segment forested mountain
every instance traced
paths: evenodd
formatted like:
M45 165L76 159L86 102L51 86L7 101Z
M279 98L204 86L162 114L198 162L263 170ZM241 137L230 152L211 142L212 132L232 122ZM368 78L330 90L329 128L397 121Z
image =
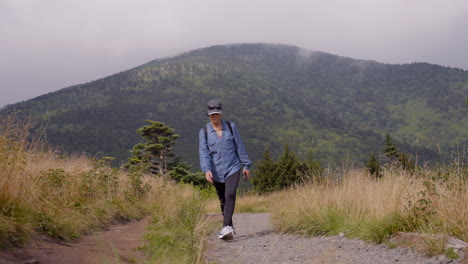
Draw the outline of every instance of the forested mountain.
M422 161L440 158L439 151L447 153L468 148L468 107L465 102L468 95L468 71L423 63L392 65L337 56L320 52L307 51L293 46L265 44L236 44L199 49L173 57L155 60L136 68L84 84L73 86L26 101L5 107L0 113L4 115L13 111L37 116L37 127L47 124L46 137L48 141L68 152L84 152L100 156L114 156L123 162L130 154L129 149L141 140L134 130L145 124L144 119L160 121L174 128L181 136L176 145L176 153L198 168L198 131L207 121L206 102L215 96L223 99L224 119L237 123L252 160L256 161L267 146L274 155L281 152L285 143L303 158L310 150L319 161L337 164L344 160L365 161L371 153L380 153L384 146L384 134L389 131L400 148Z

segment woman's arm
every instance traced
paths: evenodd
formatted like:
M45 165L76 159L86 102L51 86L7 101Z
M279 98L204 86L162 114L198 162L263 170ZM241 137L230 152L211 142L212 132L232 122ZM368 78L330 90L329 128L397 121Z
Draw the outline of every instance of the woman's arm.
M203 127L199 132L199 150L200 166L203 172L207 172L212 170L211 165L211 157L210 152L208 147L207 138L203 129Z
M233 136L235 140L235 144L236 148L239 158L240 161L243 166L244 170L250 170L251 162L249 158L244 145L240 137L240 135L235 124L231 122L233 130Z

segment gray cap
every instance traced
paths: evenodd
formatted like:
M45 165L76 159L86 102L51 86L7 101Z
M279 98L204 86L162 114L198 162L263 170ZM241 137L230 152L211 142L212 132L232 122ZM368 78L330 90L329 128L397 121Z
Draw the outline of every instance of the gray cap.
M222 114L222 106L221 99L213 99L209 101L207 105L208 109L208 115L215 114Z

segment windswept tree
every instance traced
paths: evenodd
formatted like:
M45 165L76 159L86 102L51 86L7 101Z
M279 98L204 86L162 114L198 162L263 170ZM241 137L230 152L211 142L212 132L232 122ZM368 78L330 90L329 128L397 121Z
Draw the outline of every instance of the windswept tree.
M124 166L127 168L134 168L136 167L143 168L144 171L163 176L167 176L170 169L171 162L174 157L173 149L176 141L179 137L179 135L175 134L173 129L161 122L156 121L146 120L149 124L140 128L136 131L146 142L136 144L133 148L132 155Z

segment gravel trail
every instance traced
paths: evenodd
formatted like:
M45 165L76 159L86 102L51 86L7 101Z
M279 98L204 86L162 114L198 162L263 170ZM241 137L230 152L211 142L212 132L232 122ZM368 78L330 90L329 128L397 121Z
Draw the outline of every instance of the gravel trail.
M357 239L350 239L340 236L318 237L304 237L295 235L279 234L275 233L270 221L270 213L245 213L243 214L235 214L233 219L237 234L233 241L222 241L217 238L217 233L211 234L208 240L208 250L206 256L207 262L221 264L225 263L234 264L240 263L245 264L250 263L254 264L267 263L358 263L362 264L369 263L388 263L411 264L422 263L426 264L445 263L465 263L464 259L452 260L444 256L438 256L430 258L406 248L389 248L385 245L373 245Z

